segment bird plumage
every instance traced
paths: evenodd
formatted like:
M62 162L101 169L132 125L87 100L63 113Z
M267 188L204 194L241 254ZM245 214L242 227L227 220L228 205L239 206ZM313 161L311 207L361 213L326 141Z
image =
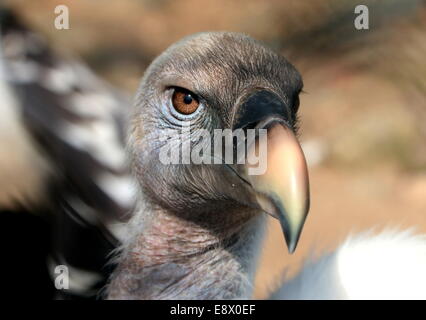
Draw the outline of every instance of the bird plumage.
M411 230L398 230L389 228L376 234L372 231L358 234L348 237L343 244L331 252L318 257L307 260L301 270L294 278L283 280L283 285L268 298L273 299L389 299L426 299L426 276L424 272L426 265L426 235L417 234Z
M108 255L119 242L120 225L127 220L133 207L133 183L125 156L124 141L130 99L98 78L87 66L75 59L59 53L50 48L44 37L29 28L10 10L1 8L0 17L1 39L1 89L3 118L0 133L2 152L0 171L2 190L0 197L0 209L14 211L22 208L31 213L40 213L49 222L52 233L52 244L50 258L51 276L55 278L54 267L62 264L74 269L73 275L93 274L82 281L74 277L70 284L70 296L96 296L97 290L102 284L110 269L105 267Z

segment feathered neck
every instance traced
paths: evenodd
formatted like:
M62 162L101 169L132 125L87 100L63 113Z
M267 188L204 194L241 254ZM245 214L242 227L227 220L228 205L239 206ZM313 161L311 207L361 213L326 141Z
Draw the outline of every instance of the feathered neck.
M179 217L164 210L145 209L139 209L129 225L129 236L123 246L121 254L118 259L118 266L111 279L108 289L108 299L239 299L250 298L252 293L252 285L257 255L264 230L264 215L242 215L249 218L244 221L239 221L238 215L226 213L216 213L221 217L211 221L222 221L221 225L204 225Z

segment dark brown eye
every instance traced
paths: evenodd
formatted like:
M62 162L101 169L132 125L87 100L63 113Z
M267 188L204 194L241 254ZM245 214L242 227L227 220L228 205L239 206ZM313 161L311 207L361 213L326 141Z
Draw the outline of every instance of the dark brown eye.
M187 115L194 113L197 109L199 105L199 102L197 98L193 93L188 90L181 88L175 88L173 93L172 100L173 107L180 113Z

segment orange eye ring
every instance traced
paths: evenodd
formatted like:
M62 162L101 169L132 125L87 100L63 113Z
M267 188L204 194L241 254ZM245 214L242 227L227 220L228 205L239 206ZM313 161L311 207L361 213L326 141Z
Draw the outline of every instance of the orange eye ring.
M198 99L195 94L194 94L188 90L181 88L175 88L172 97L172 104L176 111L182 114L187 115L194 113L198 108L199 107L199 103Z

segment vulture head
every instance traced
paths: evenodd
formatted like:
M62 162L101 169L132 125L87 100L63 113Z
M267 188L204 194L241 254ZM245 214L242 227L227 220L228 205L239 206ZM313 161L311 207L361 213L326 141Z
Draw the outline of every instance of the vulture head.
M251 249L247 249L260 217L267 213L280 220L290 252L294 251L309 207L308 175L304 155L296 138L299 95L303 85L300 74L285 58L250 37L237 33L216 32L197 34L186 38L173 45L155 59L144 75L135 100L129 144L133 167L141 192L139 212L134 216L128 242L123 249L109 287L110 298L196 298L243 297L240 281L234 279L245 278L246 261ZM199 279L194 275L204 269L206 275L221 269L230 269L228 274L239 274L220 287L217 274L209 280L205 277L204 281L217 289L203 290ZM176 285L187 288L186 295L178 295ZM226 132L235 134L231 139L226 138Z

